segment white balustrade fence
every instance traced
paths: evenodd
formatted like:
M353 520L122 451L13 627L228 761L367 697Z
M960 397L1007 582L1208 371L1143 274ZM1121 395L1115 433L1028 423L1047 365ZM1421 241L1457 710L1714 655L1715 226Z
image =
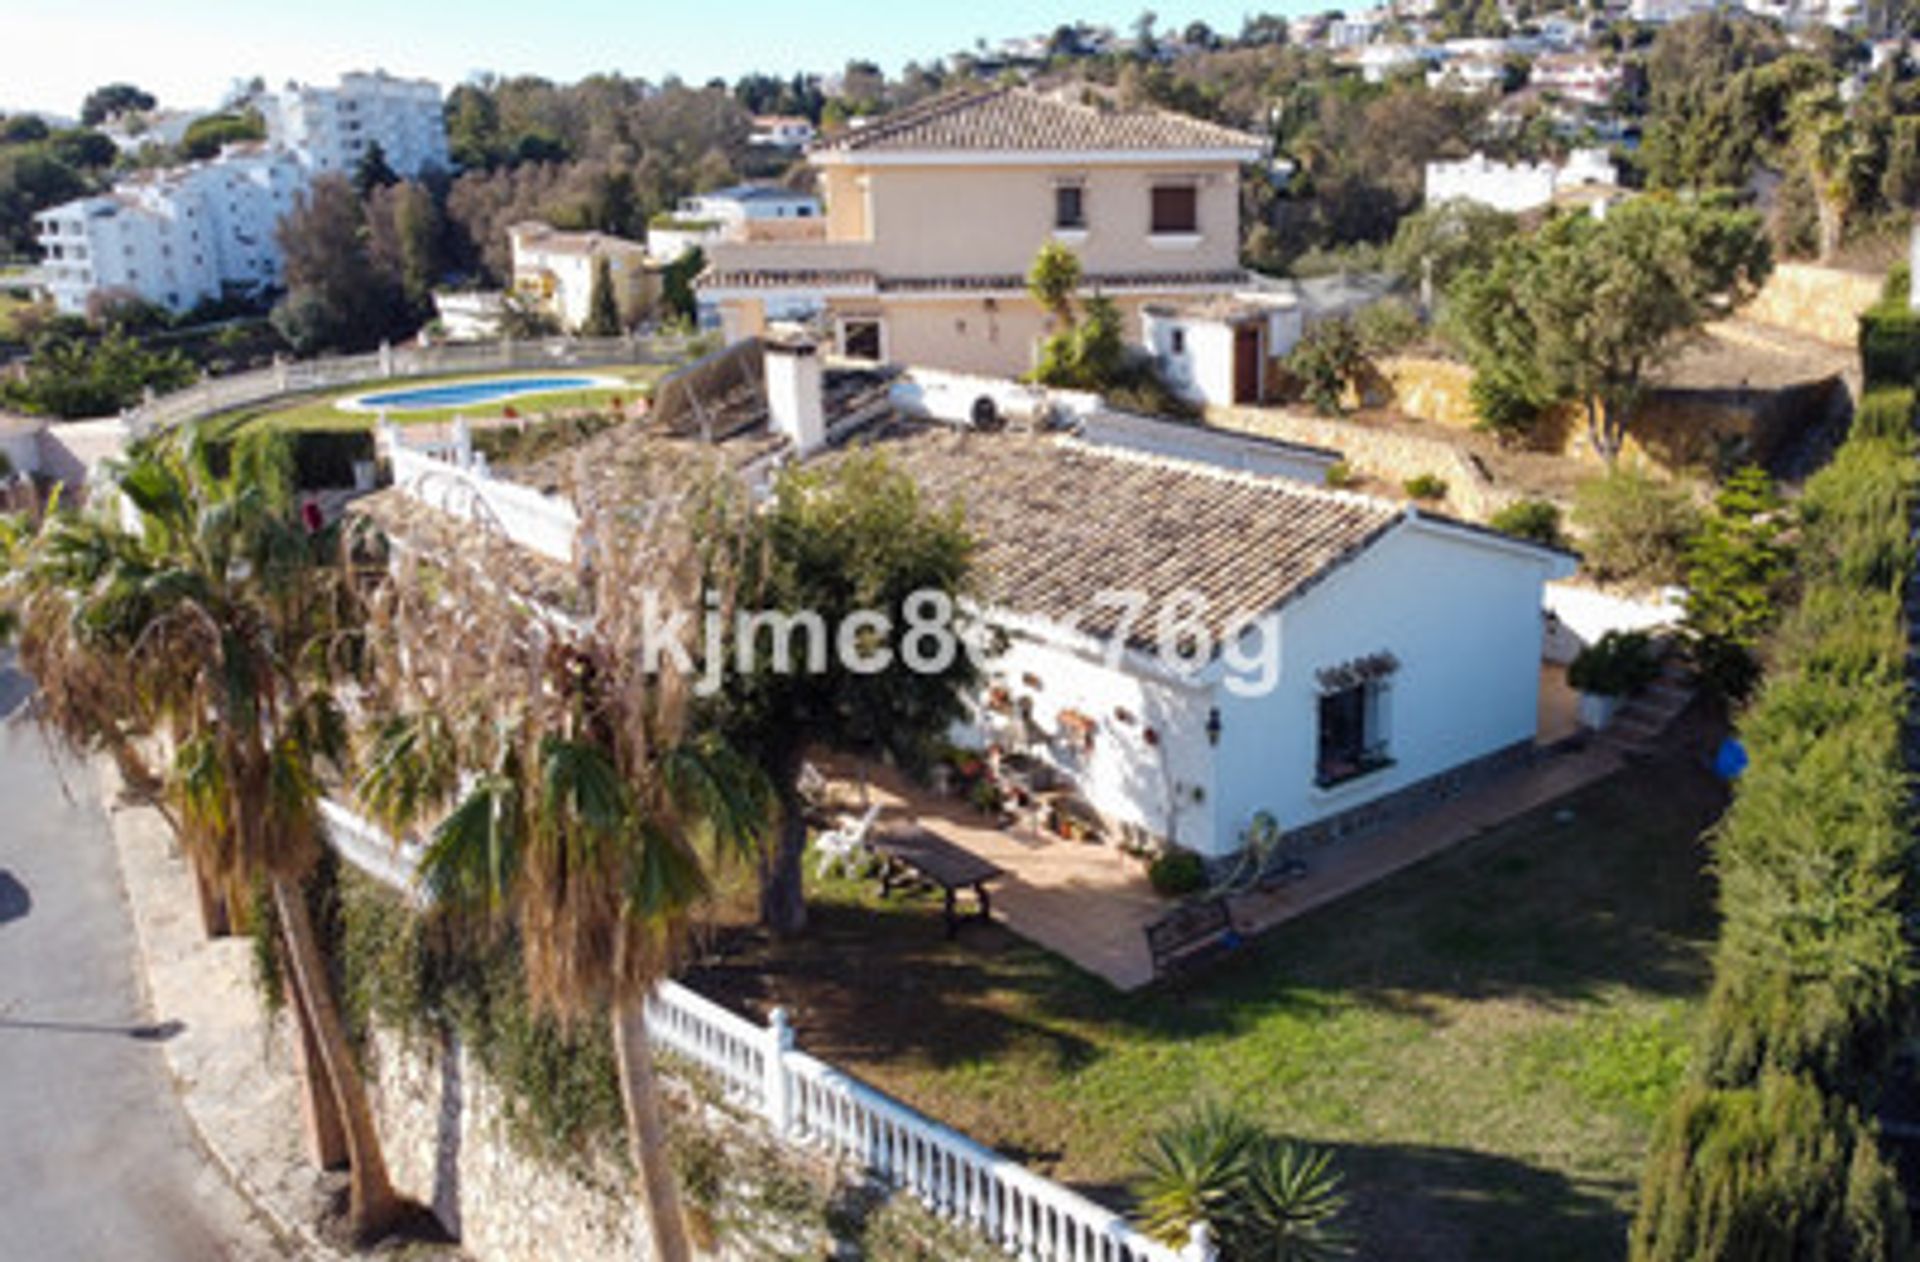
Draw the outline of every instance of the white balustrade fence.
M474 456L462 425L455 423L456 438L448 459L409 445L397 426L382 426L379 432L381 452L390 459L395 486L426 505L457 518L494 529L515 544L558 561L572 562L579 520L576 510L567 498L546 495L536 489L489 475L484 461Z
M122 418L136 438L198 418L292 394L382 380L456 374L674 363L685 357L689 344L682 338L571 338L393 347L362 355L282 362L264 369L207 379L176 392L150 397Z
M799 1049L787 1014L777 1008L763 1027L677 983L665 980L647 1001L647 1029L661 1049L714 1079L730 1103L763 1119L779 1141L851 1162L875 1178L919 1200L932 1213L976 1233L1024 1262L1217 1262L1217 1254L1203 1226L1184 1248L1172 1248L1143 1236L1125 1217L1035 1173ZM322 804L330 839L341 855L370 875L418 900L417 847L396 844L371 822L335 801Z

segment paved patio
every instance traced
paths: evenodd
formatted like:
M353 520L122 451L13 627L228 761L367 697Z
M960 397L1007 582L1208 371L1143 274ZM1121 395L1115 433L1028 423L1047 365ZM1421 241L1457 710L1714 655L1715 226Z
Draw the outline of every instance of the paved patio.
M1006 871L992 887L994 916L1014 932L1100 976L1120 990L1133 990L1150 983L1153 975L1143 929L1171 906L1149 886L1142 863L1107 844L1066 840L1036 829L1024 815L1012 826L1000 828L967 803L926 790L885 769L871 769L868 784L874 800L882 804L881 822L912 819ZM1320 907L1615 772L1624 765L1618 753L1597 745L1578 750L1544 751L1538 759L1396 825L1313 849L1308 876L1274 893L1237 896L1230 901L1236 926L1246 935L1262 932ZM853 793L854 766L830 759L822 764L829 776Z

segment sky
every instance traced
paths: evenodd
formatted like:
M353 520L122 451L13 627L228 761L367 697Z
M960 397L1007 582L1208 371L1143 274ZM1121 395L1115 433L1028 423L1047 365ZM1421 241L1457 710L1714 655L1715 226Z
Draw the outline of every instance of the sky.
M433 78L448 88L477 72L534 73L564 83L602 70L658 80L673 72L693 82L754 72L832 71L854 56L876 61L893 74L908 60L928 61L987 40L1039 33L1078 19L1126 30L1148 4L1135 0L760 0L328 0L0 0L0 30L7 51L0 58L0 108L75 114L88 91L105 82L132 81L173 106L211 105L235 82L259 74L275 87L290 78L328 83L342 71L384 69L399 75ZM1248 11L1298 12L1315 6L1316 0L1182 0L1178 7L1158 7L1162 29L1200 19L1223 31L1237 31Z

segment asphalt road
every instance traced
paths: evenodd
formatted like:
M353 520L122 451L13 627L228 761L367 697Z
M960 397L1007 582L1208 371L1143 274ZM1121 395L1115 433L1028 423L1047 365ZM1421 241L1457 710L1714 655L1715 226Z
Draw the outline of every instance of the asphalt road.
M163 1014L148 1014L136 972L133 933L105 817L86 770L66 759L56 764L34 728L0 718L0 1257L21 1262L243 1262L286 1255L198 1145L173 1091L160 1043L170 1034ZM26 682L0 655L0 717L13 712L26 697Z

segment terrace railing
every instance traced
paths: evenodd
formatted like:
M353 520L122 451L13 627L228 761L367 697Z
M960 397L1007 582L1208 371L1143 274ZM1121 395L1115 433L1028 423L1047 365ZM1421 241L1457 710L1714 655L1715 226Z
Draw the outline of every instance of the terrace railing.
M679 337L562 338L390 347L360 355L280 362L263 369L207 379L166 395L152 395L123 415L131 436L138 438L199 418L263 403L285 396L369 382L457 374L675 363L686 357L690 342Z
M761 1119L782 1145L830 1155L919 1200L932 1214L969 1230L1023 1262L1218 1262L1204 1226L1180 1249L1143 1236L1125 1217L1035 1173L798 1048L788 1015L778 1008L762 1026L669 979L657 986L647 1003L648 1030L662 1049L715 1081L731 1105ZM342 857L417 901L421 896L413 869L418 852L385 839L378 826L331 800L323 810L331 842Z

